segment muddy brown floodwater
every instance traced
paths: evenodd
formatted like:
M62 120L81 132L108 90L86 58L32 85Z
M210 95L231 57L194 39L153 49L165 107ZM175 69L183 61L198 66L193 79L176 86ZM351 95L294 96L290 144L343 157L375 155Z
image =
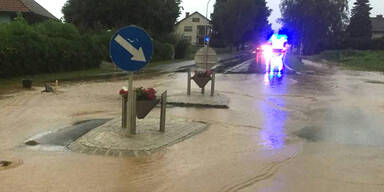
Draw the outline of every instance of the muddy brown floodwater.
M288 75L280 78L259 74L239 74L217 75L217 90L231 98L230 109L212 109L172 107L168 109L168 118L180 118L207 122L210 126L205 132L148 156L118 158L80 154L61 150L33 150L23 145L24 141L33 135L71 125L82 120L102 118L112 118L119 115L120 107L120 98L117 93L120 88L126 85L125 81L79 83L63 86L57 94L42 94L38 91L22 92L10 95L0 100L0 161L9 161L22 162L20 166L0 171L0 192L29 191L35 192L46 191L93 191L123 192L128 191L189 191L193 192L234 191L384 191L384 143L382 139L384 135L384 97L384 84L369 82L383 82L383 74L315 68L320 71L311 75ZM154 87L160 90L168 89L170 95L186 91L186 73L171 73L153 78L135 81L135 86ZM158 116L159 108L149 115Z

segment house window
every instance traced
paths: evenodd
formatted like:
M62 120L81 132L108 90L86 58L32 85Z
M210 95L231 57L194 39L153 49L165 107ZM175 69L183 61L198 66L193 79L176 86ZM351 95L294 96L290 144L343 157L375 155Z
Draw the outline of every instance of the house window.
M200 22L200 18L192 18L192 22Z
M192 26L185 26L184 28L184 32L192 32Z
M193 41L192 40L192 37L190 36L184 36L184 39L188 41L189 42Z

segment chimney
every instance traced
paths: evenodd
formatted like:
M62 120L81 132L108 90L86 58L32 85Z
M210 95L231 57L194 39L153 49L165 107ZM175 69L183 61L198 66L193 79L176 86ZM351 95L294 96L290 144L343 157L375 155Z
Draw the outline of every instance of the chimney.
M190 16L190 12L186 12L186 18Z
M377 15L377 18L383 19L383 15Z

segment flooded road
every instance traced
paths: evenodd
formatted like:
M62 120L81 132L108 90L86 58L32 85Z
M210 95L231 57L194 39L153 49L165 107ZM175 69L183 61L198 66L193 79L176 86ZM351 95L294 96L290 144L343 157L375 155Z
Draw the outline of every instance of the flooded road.
M119 114L120 98L116 92L127 83L123 81L81 83L62 87L57 95L42 94L38 91L22 92L0 100L0 160L22 161L21 165L10 169L0 170L0 191L117 191L207 191L269 191L384 191L384 154L383 137L384 89L382 74L315 68L313 75L284 75L280 77L261 74L217 74L217 90L231 99L228 109L212 109L173 107L168 109L168 119L179 118L208 122L209 126L207 130L189 139L148 156L119 158L79 154L68 151L50 151L31 149L23 145L24 140L39 133L68 126L82 120L102 118L113 118ZM136 86L154 87L160 91L167 89L171 95L186 91L186 73L170 73L158 77L135 81ZM159 108L149 115L158 116ZM195 85L192 90L199 91Z

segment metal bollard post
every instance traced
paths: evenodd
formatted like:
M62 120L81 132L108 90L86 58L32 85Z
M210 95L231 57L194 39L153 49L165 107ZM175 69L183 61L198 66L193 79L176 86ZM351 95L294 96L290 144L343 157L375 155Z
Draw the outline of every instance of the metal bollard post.
M204 86L201 90L201 92L204 96L205 92L205 88Z
M133 106L132 108L134 96L133 85L134 74L131 72L129 73L128 90L128 104L127 121L127 125L129 128L130 129L126 131L131 134L132 132L132 118L133 110L132 112Z
M211 96L214 96L215 92L215 72L212 73L211 88Z
M166 91L162 94L161 99L161 106L160 123L160 132L165 132L165 127L166 117L166 113L167 97L167 91Z
M137 92L135 91L132 92L133 96L132 96L133 98L131 102L131 113L129 118L131 119L130 122L130 134L135 135L137 133L136 128L136 106Z
M122 97L122 128L127 128L127 97L123 96Z
M189 68L188 70L188 74L187 89L187 94L188 96L191 95L191 72Z

